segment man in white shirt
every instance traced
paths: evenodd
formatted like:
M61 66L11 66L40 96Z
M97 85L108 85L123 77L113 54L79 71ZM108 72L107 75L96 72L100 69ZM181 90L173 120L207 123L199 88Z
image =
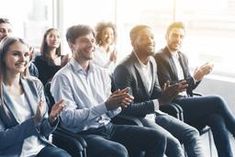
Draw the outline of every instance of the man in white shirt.
M128 88L121 90L117 90L111 93L111 80L107 71L95 65L91 62L95 47L95 35L93 29L85 25L76 25L70 27L67 32L66 37L73 54L73 57L67 65L57 72L52 81L51 86L51 93L56 101L62 98L66 103L66 107L61 116L61 125L66 129L79 134L84 137L88 145L88 156L111 157L109 156L118 157L126 157L131 156L136 157L140 151L145 151L145 157L163 157L166 145L166 138L158 132L152 129L143 127L123 125L115 125L110 122L111 118L117 115L121 111L121 107L125 108L132 102L134 98L128 94Z

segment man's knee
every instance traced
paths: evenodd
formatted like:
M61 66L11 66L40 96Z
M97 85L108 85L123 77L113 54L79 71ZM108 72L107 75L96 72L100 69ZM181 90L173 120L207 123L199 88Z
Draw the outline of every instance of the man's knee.
M165 139L167 139L166 135L165 135L160 132L156 130L151 128L152 129L148 129L148 134L147 132L146 138L147 138L153 141L154 142L159 144L160 145L165 145L167 140Z
M200 134L198 130L196 128L192 127L190 127L185 133L185 139L184 143L195 141L196 141L200 138Z
M119 157L128 157L128 151L125 146L122 145L117 143L118 144L114 144L110 145L108 149L107 148L107 152L110 156Z
M53 157L71 157L71 155L64 150L56 147L54 147L51 149L50 150L47 154L48 156Z

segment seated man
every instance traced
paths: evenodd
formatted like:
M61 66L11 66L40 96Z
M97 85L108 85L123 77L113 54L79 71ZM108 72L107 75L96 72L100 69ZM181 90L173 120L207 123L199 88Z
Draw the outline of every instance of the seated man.
M145 151L146 157L163 157L164 155L166 143L166 138L157 131L153 129L143 127L123 125L115 125L110 122L111 118L116 115L121 111L121 107L125 108L132 102L133 98L128 92L127 88L121 90L117 90L111 93L111 80L107 71L97 66L91 62L95 48L95 35L93 30L89 26L83 25L76 25L69 28L66 35L67 40L72 52L73 56L69 63L56 73L51 84L51 93L56 101L63 98L67 106L61 114L61 125L66 129L79 134L85 139L88 145L87 150L88 156L95 157L126 157L130 156L137 157L135 153L139 153L141 151Z
M126 87L130 87L130 92L135 98L133 103L127 107L123 109L122 114L128 115L136 117L142 121L143 125L147 127L154 128L159 131L167 137L167 142L166 155L169 157L180 157L184 156L184 152L181 146L180 141L184 144L187 153L189 157L203 157L202 149L200 145L199 134L197 130L181 121L173 117L159 111L159 106L163 104L169 104L171 100L174 96L178 94L178 91L181 91L185 89L187 85L184 84L184 82L167 87L165 90L161 91L158 81L156 73L157 68L153 57L152 56L155 50L155 42L154 35L150 27L146 25L138 25L133 28L130 32L130 37L133 50L131 54L124 61L118 65L114 71L113 78L114 84L116 88L122 89Z
M178 104L183 108L184 114L184 118L185 122L199 129L203 128L207 125L211 127L218 154L219 157L231 157L233 156L229 139L228 132L229 130L235 137L235 120L234 116L223 99L217 96L209 96L193 97L193 91L198 85L205 75L209 74L213 67L213 65L208 63L203 65L195 70L195 71L192 77L189 70L187 57L180 50L184 38L185 32L185 28L183 23L179 22L175 22L170 25L167 30L166 36L167 46L154 56L157 62L158 68L157 72L160 84L163 87L166 82L170 82L171 85L180 81L178 80L186 80L188 84L187 92L179 93L178 97L173 101Z

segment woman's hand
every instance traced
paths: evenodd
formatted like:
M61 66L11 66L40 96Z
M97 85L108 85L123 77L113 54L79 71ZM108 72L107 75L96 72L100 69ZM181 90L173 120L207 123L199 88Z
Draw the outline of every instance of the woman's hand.
M34 123L37 124L41 122L43 118L45 111L45 109L46 105L44 101L40 100L40 101L37 108L36 115L34 117Z
M110 56L110 61L114 62L115 63L116 63L117 57L117 52L115 48L111 53Z
M49 115L49 121L52 126L55 121L56 121L64 107L65 107L64 100L60 100L59 102L55 103L52 107L51 111Z

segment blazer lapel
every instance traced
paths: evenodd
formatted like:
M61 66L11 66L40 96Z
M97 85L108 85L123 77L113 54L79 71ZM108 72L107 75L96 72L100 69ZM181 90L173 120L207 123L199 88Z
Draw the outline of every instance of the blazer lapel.
M151 61L150 59L150 66L152 75L150 76L152 76L151 89L149 93L150 95L148 96L151 96L153 91L154 85L156 80L156 78L158 83L157 71L156 67L157 69L157 65L153 63L152 59ZM155 60L153 61L155 62Z
M143 85L144 91L145 89L145 93L149 98L150 96L150 92L149 94L147 86L146 81L143 80L146 80L144 75L143 77L143 74L140 63L139 62L134 53L133 51L132 55L132 58L134 58L134 66L137 72L137 78L139 76L141 79L141 81Z
M171 74L173 77L173 79L179 80L178 77L178 75L176 67L173 59L172 56L169 51L168 48L164 48L167 50L165 50L166 54L168 57L166 57L168 64L169 62L170 69L169 69Z
M179 53L179 60L184 74L184 78L187 78L187 72L186 74L187 70L186 71L187 63L186 65L185 61L181 53L179 51L178 55Z
M24 89L26 98L33 113L33 115L35 115L37 110L38 103L40 100L39 96L36 90L34 89L36 88L32 88L33 84L31 84L27 81L25 79L21 79L21 81L23 88Z
M14 101L10 98L9 93L8 93L6 88L4 84L3 87L3 95L5 103L6 103L9 110L15 119L17 123L20 123L21 122L20 119L19 115L18 115L16 110L14 106L15 106Z

